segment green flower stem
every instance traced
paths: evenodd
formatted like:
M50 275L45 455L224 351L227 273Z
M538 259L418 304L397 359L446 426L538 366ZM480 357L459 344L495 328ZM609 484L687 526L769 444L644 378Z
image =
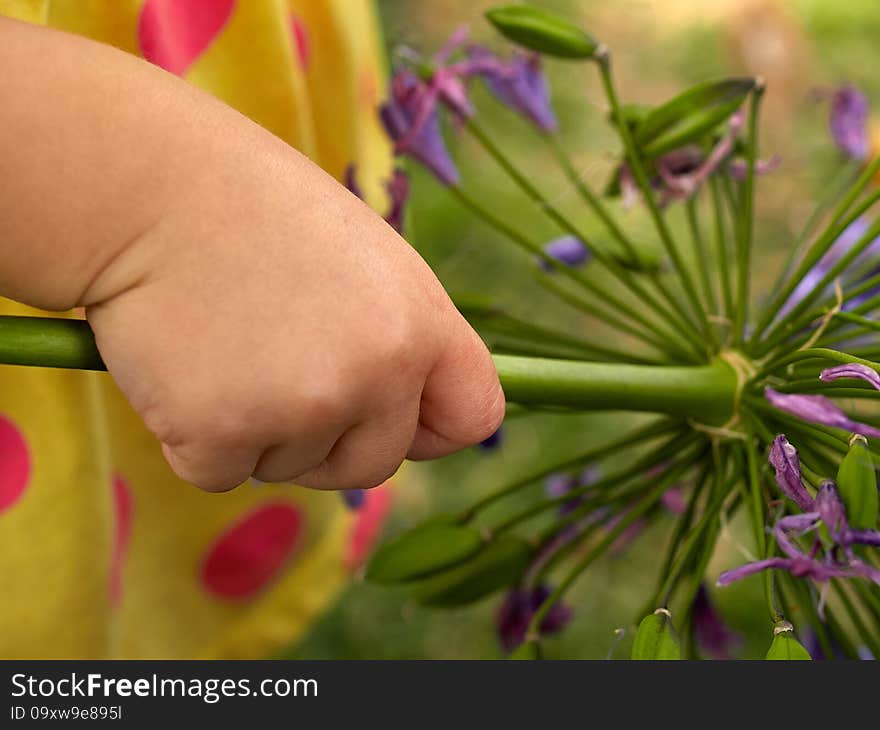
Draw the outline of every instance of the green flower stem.
M880 656L880 640L878 640L878 636L873 633L864 622L862 614L856 607L845 586L845 583L839 579L832 580L832 586L850 621L855 628L858 635L866 644L875 657Z
M709 332L708 320L699 300L696 289L656 202L642 159L621 109L611 74L610 57L606 48L596 58L604 90L625 149L633 173L665 250L681 280L684 290L696 314L705 334Z
M847 216L849 210L880 168L880 156L867 167L854 186L841 202L823 232L813 243L799 266L788 278L788 282L785 286L775 289L776 295L764 311L763 316L757 325L750 341L751 346L759 351L758 346L766 329L776 317L783 306L805 275L813 268L846 228L850 224L879 199L880 191L872 193L857 207L856 211Z
M462 299L453 297L453 303L472 325L480 329L485 329L497 335L508 335L518 340L529 339L541 346L547 345L567 350L570 358L573 352L586 359L601 359L614 362L632 362L644 364L660 364L659 360L653 360L591 342L584 339L518 318L487 302Z
M711 176L709 181L714 215L714 234L716 255L723 302L722 314L728 318L732 317L734 309L732 285L728 264L729 256L726 244L726 230L724 218L724 207L720 196L718 180Z
M568 457L550 464L542 466L523 476L519 477L504 487L482 498L469 508L461 518L461 522L466 522L490 506L525 487L553 473L567 471L578 468L624 449L629 448L666 434L676 427L676 422L669 419L663 418L654 421L606 444L583 451L572 457Z
M593 411L618 410L661 413L695 419L708 424L717 425L727 422L733 415L738 379L732 367L720 359L704 366L650 366L523 358L499 355L494 358L508 400L524 404L561 405Z
M474 120L469 120L467 128L471 133L518 187L553 221L563 230L581 240L588 246L599 263L603 265L625 286L642 299L648 300L662 315L665 311L636 280L634 276L587 236L584 231L577 226L546 199L541 193L511 161L489 136ZM628 306L624 311L635 321L653 330L658 328ZM621 307L621 300L606 293L605 298L616 307ZM681 336L694 336L688 329L675 333ZM691 341L698 349L702 344L698 338ZM585 279L581 277L578 282L583 286L588 286ZM548 258L540 247L542 258ZM588 288L595 289L595 284L591 282ZM666 333L665 337L675 336Z
M618 225L603 203L582 179L554 135L543 135L568 179L603 223L611 235L624 249L637 266L640 262L640 255L632 242ZM645 291L632 276L631 287L636 286L636 292L674 328L689 338L691 342L700 347L699 334L688 317L686 311L682 309L675 294L665 286L658 272L651 272L650 277L653 284L673 307L675 312L668 309L659 301ZM626 274L621 267L617 278Z
M744 330L748 317L750 294L750 270L754 223L754 204L755 162L758 143L758 117L765 87L763 81L757 80L751 96L748 126L747 159L747 173L743 188L741 212L739 219L739 228L737 240L737 285L737 306L734 313L734 336L736 344L741 344L745 335Z
M734 482L739 476L734 474L734 478L726 481L717 481L714 485L714 494L697 524L689 531L679 552L658 593L658 606L668 606L673 591L693 558L700 551L708 551L710 556L709 541L705 539L706 535L716 523L718 516Z
M785 328L786 324L804 313L821 293L827 289L834 281L880 234L880 220L870 226L864 236L860 238L858 242L847 250L846 254L837 261L833 265L820 281L816 283L792 309L789 313L776 324L768 337L772 337L775 332Z
M107 370L97 348L91 328L85 320L42 317L10 316L0 316L0 363L17 365L92 370Z
M714 291L711 283L707 253L703 236L700 227L697 211L697 198L694 194L685 203L686 214L693 245L706 305L706 310L711 313L717 313L717 306ZM716 334L713 328L711 333Z
M539 258L561 274L571 279L598 297L606 306L610 306L644 327L645 331L632 327L613 314L581 299L581 309L622 331L628 332L642 341L673 357L693 361L694 356L677 344L674 339L669 340L656 334L656 326L635 310L585 276L580 270L566 265L547 255L543 248L503 221L470 197L459 186L449 186L449 190L466 208L488 225L507 237L525 251Z
M859 171L859 163L851 158L847 157L842 165L827 184L823 185L824 193L810 215L790 249L784 265L780 270L777 279L769 291L778 291L784 284L786 277L790 274L795 261L803 246L815 232L819 224L835 200L839 198L845 190L855 184Z
M549 510L561 507L572 500L596 491L608 490L642 474L662 461L679 453L682 449L692 445L698 437L691 433L687 435L678 434L650 453L620 471L610 474L591 484L578 487L558 497L540 501L507 518L502 522L492 527L490 531L493 534L500 534ZM620 495L606 495L603 500L610 503Z
M763 367L754 379L756 381L787 365L801 361L813 359L828 360L841 363L856 363L865 365L874 369L880 371L880 363L869 360L836 350L825 348L807 348L784 356L773 361Z
M686 472L690 465L685 463L664 473L634 507L624 514L614 528L607 533L604 538L585 554L583 558L578 562L537 610L530 623L526 634L527 638L540 636L540 628L553 605L559 601L582 574L593 562L604 554L611 545L635 522L656 505L666 490Z
M840 311L834 314L834 318L844 322L846 322L858 325L862 329L880 331L880 321L864 317L860 315L849 312Z

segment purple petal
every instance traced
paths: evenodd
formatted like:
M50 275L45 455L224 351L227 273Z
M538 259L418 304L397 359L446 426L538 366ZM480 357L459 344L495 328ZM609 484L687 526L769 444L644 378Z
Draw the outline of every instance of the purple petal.
M787 533L791 532L799 534L803 534L814 528L819 518L819 514L815 511L798 515L791 515L781 518L774 527L774 536L779 547L788 557L794 560L809 559L788 537Z
M530 591L516 587L508 593L499 609L496 618L496 628L500 643L505 651L509 652L516 648L524 640L529 624L540 606L552 592L548 586L538 586ZM550 634L558 632L567 624L572 615L571 609L558 601L550 610L539 628L542 634Z
M550 102L548 85L542 70L540 57L536 55L517 55L508 61L500 60L482 47L476 47L471 50L472 71L483 78L493 95L502 103L523 115L531 121L540 129L546 132L555 132L558 124Z
M845 542L848 544L858 544L876 547L880 547L880 532L873 530L865 530L849 529L845 535Z
M846 363L823 370L820 375L820 381L827 383L841 378L860 379L867 382L876 389L880 391L880 375L872 368L859 363Z
M504 436L503 427L499 427L493 434L478 444L478 448L487 451L493 451L499 448L502 444L504 440Z
M820 395L788 394L780 393L768 387L765 391L765 397L774 407L808 422L838 428L872 438L880 438L880 429L854 421L848 417L845 413L826 397Z
M781 163L782 159L780 155L776 154L767 159L760 159L755 161L755 176L761 176L766 175L771 173L777 169ZM734 179L741 182L746 180L747 174L747 161L743 159L735 159L730 162L728 169L730 176Z
M675 515L681 516L687 511L687 501L682 487L671 487L665 491L661 497L661 502L667 511Z
M829 122L831 134L839 149L845 154L857 160L862 160L867 157L869 150L869 144L867 126L869 107L867 97L852 85L845 85L836 90L832 98Z
M828 529L832 537L836 542L840 542L841 536L849 532L845 508L836 485L830 481L825 481L819 489L815 502L815 507L823 523Z
M780 434L774 440L769 453L769 461L775 470L777 484L783 493L804 511L811 511L813 507L813 499L808 492L802 480L798 454L796 448L789 443L785 436Z
M363 505L365 501L365 490L361 489L348 489L341 492L343 500L348 508L352 510L359 510Z
M590 250L580 239L574 236L566 235L549 242L543 247L548 256L570 267L575 267L584 264L591 256ZM553 266L541 258L539 264L545 271L553 271Z
M406 206L409 196L409 179L407 175L403 170L395 169L391 179L386 186L389 195L390 203L389 209L384 219L399 233L402 233L403 224Z
M436 101L436 92L429 89L411 71L403 70L396 73L391 84L391 99L380 108L380 116L387 133L395 144L395 153L412 156L430 169L442 183L455 186L459 181L458 172L447 150L441 133Z
M732 570L723 572L717 579L717 586L725 586L744 578L771 568L784 569L789 569L792 563L791 559L778 557L774 557L746 564Z

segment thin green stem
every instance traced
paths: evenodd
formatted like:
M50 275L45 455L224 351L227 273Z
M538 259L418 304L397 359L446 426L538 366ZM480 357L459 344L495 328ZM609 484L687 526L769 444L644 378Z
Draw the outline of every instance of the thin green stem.
M15 316L0 316L0 364L92 370L106 370L89 324L84 320L58 318Z
M647 206L662 243L681 281L686 295L698 318L704 334L708 334L709 328L706 314L702 307L694 285L657 203L641 157L621 109L611 74L610 57L606 48L596 57L604 90L612 111L613 118L624 145L631 169Z
M697 211L697 195L695 194L686 201L685 206L687 218L702 286L707 311L711 313L717 313L717 305L710 277L708 258L704 240L700 227Z
M743 191L737 251L738 275L737 304L734 314L734 339L737 344L742 343L745 335L745 325L748 320L750 293L749 287L750 279L750 265L754 224L754 198L755 164L758 141L758 119L764 88L763 81L758 80L752 92L749 113L747 151L747 171Z

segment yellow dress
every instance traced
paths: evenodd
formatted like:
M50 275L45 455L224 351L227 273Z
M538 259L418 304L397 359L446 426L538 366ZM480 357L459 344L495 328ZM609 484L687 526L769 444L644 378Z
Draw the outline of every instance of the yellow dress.
M347 511L339 494L316 492L289 486L248 484L224 495L205 494L174 477L153 440L107 374L0 366L0 658L261 658L295 641L329 602L369 547L389 506L389 488L371 490L359 511ZM377 22L370 0L0 0L0 14L81 34L144 57L219 97L297 148L339 179L348 163L355 162L368 199L384 208L383 182L391 159L375 114L385 87ZM1 314L44 314L7 300L0 300Z

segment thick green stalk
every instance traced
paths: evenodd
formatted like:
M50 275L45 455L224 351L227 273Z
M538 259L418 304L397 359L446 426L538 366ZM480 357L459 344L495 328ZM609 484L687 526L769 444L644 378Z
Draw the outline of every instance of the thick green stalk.
M721 359L704 366L656 366L598 363L530 358L496 355L494 359L506 394L510 401L525 404L561 405L593 411L616 410L663 413L691 418L715 425L728 421L734 412L738 378L732 367Z
M106 370L105 366L98 351L91 328L85 320L42 317L0 316L0 363L18 365L93 370Z

